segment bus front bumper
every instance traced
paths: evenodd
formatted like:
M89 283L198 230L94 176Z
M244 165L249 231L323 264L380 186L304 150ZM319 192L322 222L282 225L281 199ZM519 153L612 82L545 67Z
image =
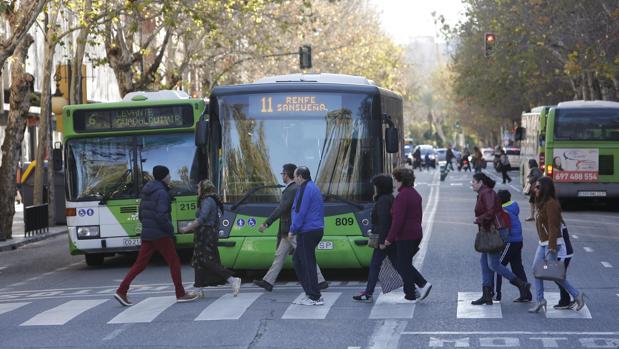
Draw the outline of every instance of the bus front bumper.
M619 198L619 183L559 183L555 182L555 186L556 194L559 199L578 198L597 198L601 199L610 198Z

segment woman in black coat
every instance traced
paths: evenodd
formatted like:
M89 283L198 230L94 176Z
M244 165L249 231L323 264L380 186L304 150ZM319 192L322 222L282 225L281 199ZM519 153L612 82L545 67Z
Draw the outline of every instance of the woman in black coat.
M383 261L388 256L394 268L397 264L394 246L385 247L383 250L378 247L384 244L391 225L391 207L394 201L393 192L393 181L391 176L380 174L371 179L374 186L375 192L374 198L375 204L372 211L372 233L378 235L378 245L374 247L370 265L368 279L365 291L353 297L354 300L364 302L372 302L373 294L378 279L378 275Z

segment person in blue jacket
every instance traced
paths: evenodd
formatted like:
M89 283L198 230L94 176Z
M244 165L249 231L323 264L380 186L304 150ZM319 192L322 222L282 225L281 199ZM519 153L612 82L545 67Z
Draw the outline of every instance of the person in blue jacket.
M511 201L511 193L507 190L499 190L498 193L504 212L508 214L510 221L510 228L505 247L500 257L501 264L505 265L510 264L511 269L514 274L525 282L527 282L527 278L524 269L521 256L523 245L522 226L518 216L520 211L518 204ZM495 300L501 301L502 276L497 274L496 283L496 289ZM514 302L530 302L533 296L529 290L526 294L515 299Z
M292 208L292 222L288 238L292 239L296 237L297 246L293 255L293 263L294 269L306 295L306 297L298 301L296 304L312 306L323 305L324 301L321 295L317 279L317 274L315 250L323 236L324 230L324 214L322 194L317 186L311 179L309 168L301 166L294 171L294 180L297 184L298 188Z

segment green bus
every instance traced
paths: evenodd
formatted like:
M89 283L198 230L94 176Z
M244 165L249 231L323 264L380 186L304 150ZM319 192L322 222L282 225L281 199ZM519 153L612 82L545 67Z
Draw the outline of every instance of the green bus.
M280 173L284 164L289 163L306 166L310 169L312 178L321 190L325 200L325 223L324 236L317 249L318 264L326 268L357 268L370 265L371 249L367 247L373 192L370 180L375 174L388 173L404 162L402 127L402 97L379 87L363 77L333 74L292 74L265 78L251 84L217 87L213 90L208 107L208 122L204 121L197 127L196 143L205 155L208 177L213 180L225 204L225 211L220 223L219 248L223 264L234 269L265 269L270 266L275 252L278 224L273 224L261 234L257 229L278 205L281 193Z
M540 112L538 139L538 150L541 155L545 175L552 177L556 187L558 199L563 200L577 198L598 198L605 199L619 198L619 103L607 101L571 101L560 103L556 106L546 107ZM526 128L524 139L535 133Z
M182 91L160 91L156 92L132 92L119 102L67 106L62 113L67 227L71 254L84 254L87 265L97 265L103 263L105 257L119 253L139 250L141 226L138 219L139 194L144 184L152 178L152 167L163 164L168 167L172 178L171 193L174 199L172 206L172 217L176 228L194 218L196 206L196 185L204 172L203 157L198 155L195 145L195 125L205 109L205 101L192 99ZM179 248L191 248L193 244L192 234L176 234L176 241Z
M515 139L520 142L520 172L521 184L524 190L526 182L526 177L530 170L529 163L529 159L533 159L537 161L540 169L545 169L545 152L546 124L548 113L551 106L540 106L532 109L530 112L522 112L520 126L516 131Z

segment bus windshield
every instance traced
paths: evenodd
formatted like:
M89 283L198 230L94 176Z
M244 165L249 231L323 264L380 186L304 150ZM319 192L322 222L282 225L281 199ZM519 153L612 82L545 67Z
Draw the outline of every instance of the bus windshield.
M226 202L236 202L249 190L257 186L282 183L282 165L289 163L306 166L310 169L312 178L320 188L322 193L336 195L350 200L361 201L371 200L372 190L370 182L377 160L371 152L381 152L376 143L381 129L379 121L370 121L372 97L364 94L306 93L295 93L293 98L289 93L271 93L262 95L240 95L219 97L219 106L222 129L222 161L221 192ZM252 201L257 202L276 202L280 192L274 189L257 192Z
M191 132L179 134L135 135L125 136L72 139L67 142L67 180L69 200L79 200L118 199L137 198L142 187L145 183L152 179L152 168L157 165L164 165L169 168L171 177L170 187L172 195L196 195L196 179L194 174L196 170L194 136ZM195 154L189 158L187 154Z
M554 136L554 140L590 140L615 141L619 140L619 109L589 108L591 109L557 109L556 116Z

